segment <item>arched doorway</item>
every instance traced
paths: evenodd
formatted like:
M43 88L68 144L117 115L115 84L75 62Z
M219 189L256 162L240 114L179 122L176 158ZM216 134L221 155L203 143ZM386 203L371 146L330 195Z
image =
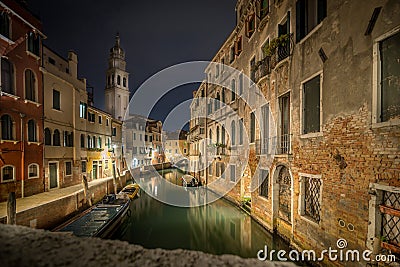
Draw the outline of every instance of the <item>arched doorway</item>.
M279 187L278 196L278 218L283 220L290 224L291 224L291 199L291 185L292 187L291 177L288 168L284 166L281 166L278 170L278 176L277 174L276 182Z

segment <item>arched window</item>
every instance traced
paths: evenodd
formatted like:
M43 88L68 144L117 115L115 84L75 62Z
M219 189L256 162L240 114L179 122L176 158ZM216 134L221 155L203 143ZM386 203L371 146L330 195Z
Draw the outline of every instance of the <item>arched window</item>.
M11 116L10 116L6 114L2 116L1 117L1 138L4 140L13 140L13 122Z
M47 145L51 146L51 132L49 128L45 128L45 145Z
M121 78L119 74L117 77L117 85L120 85L121 83Z
M28 178L38 178L39 176L39 165L35 163L33 163L28 166Z
M53 146L60 146L60 133L58 129L56 129L55 131L54 129L53 138Z
M209 144L213 143L212 142L212 132L210 128L209 133Z
M220 107L220 100L221 102L220 98L220 94L219 91L216 95L215 104L215 110L218 110Z
M225 129L224 125L222 125L221 134L221 143L225 145Z
M224 101L226 101L225 94L225 88L222 88L221 100L223 103L227 103Z
M111 82L113 86L115 83L115 77L113 73L112 75L112 81Z
M127 85L126 81L127 83L127 80L125 76L123 79L123 87L126 87Z
M28 141L31 142L37 142L37 133L36 124L34 120L29 120L28 123Z
M91 138L89 134L87 137L87 148L91 148Z
M11 62L4 58L2 58L1 61L1 73L2 91L11 94L15 94L14 89L14 73L13 66L11 63Z
M84 134L81 134L80 137L80 147L83 148L85 147L85 139Z
M98 147L101 148L102 148L102 138L100 137L98 137Z
M15 167L11 165L6 165L1 168L1 181L4 182L11 181L15 180Z
M242 145L243 143L243 122L242 118L239 122L239 144Z
M235 123L233 120L231 123L231 144L232 146L236 145L236 134Z
M236 83L234 79L232 79L231 86L232 93L231 96L231 101L234 101L236 97Z
M107 78L107 83L109 87L111 83L111 78L109 75Z
M32 70L28 69L26 70L25 71L25 99L33 101L36 101L36 96L35 92L36 82L35 76Z
M94 135L92 138L92 148L95 148L96 146L96 138Z
M218 125L216 130L217 132L216 131L217 137L217 143L221 142L220 141L220 132L219 127Z

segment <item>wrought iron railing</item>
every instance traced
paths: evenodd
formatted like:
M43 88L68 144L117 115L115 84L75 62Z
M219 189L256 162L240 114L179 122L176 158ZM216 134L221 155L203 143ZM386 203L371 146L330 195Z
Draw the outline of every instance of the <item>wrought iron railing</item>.
M268 138L265 138L264 143L262 146L260 142L260 150L259 150L261 154L273 154L273 153L278 155L287 154L291 154L292 136L292 134L283 134L281 135Z

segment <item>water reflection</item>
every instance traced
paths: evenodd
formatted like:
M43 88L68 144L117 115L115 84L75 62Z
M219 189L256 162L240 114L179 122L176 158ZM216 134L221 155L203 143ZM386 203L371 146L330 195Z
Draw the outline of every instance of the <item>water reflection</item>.
M167 205L154 199L142 191L140 198L132 202L130 207L132 215L116 234L115 238L141 245L147 248L184 249L197 250L214 254L234 254L243 257L256 257L257 251L261 249L266 245L271 249L284 249L289 252L287 244L280 238L271 234L264 229L249 216L223 199L218 200L210 204L198 207L184 208ZM191 199L197 201L212 196L212 192L201 189L187 189ZM167 170L162 175L171 182L179 181L183 174L175 170ZM157 184L151 183L151 177L147 184L154 193L162 194L164 189L157 188Z

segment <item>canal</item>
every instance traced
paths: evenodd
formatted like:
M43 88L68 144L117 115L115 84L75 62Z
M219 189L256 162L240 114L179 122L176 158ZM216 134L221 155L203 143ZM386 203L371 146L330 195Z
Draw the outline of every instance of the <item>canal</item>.
M160 202L141 190L139 198L130 203L131 215L120 227L113 238L126 241L133 244L137 244L147 248L182 249L195 250L213 254L232 254L247 258L255 258L258 251L267 245L269 249L290 251L287 243L277 236L273 235L262 227L247 214L224 199L220 199L204 206L186 208L173 206ZM167 181L179 183L182 173L175 169L167 169L162 174ZM208 190L206 194L214 194Z

